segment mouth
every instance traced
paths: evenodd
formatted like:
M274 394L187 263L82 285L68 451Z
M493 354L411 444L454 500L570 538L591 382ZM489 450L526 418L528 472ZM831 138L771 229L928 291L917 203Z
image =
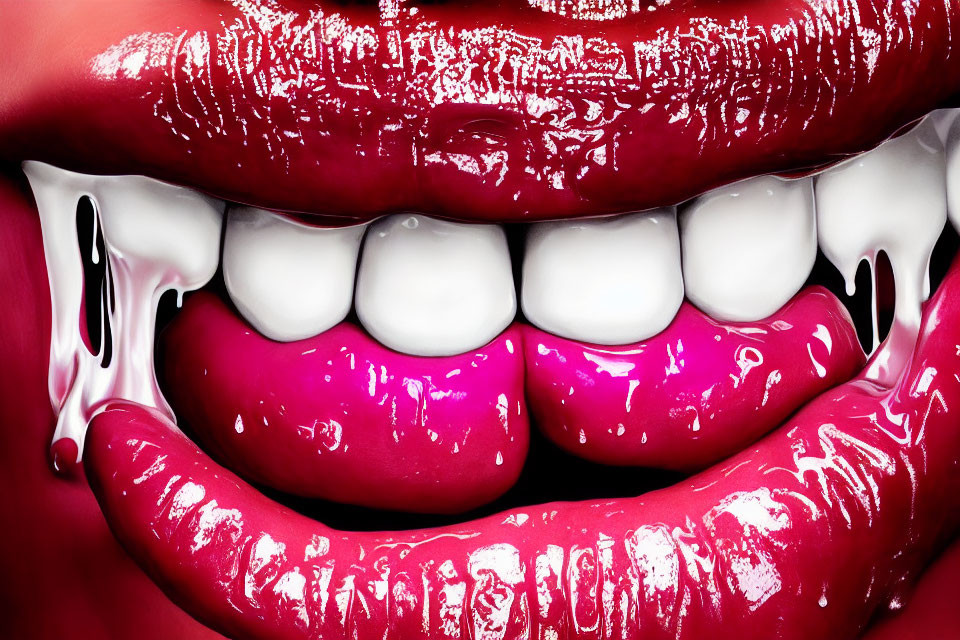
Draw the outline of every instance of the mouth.
M15 54L0 61L17 88L0 94L0 144L5 161L20 166L34 197L51 300L47 387L56 418L50 445L55 472L86 475L109 529L134 560L179 608L230 637L541 637L858 637L881 609L901 607L907 586L960 530L957 465L960 454L960 263L953 263L960 223L960 121L948 106L960 87L950 4L778 2L776 7L737 3L716 7L678 0L652 3L328 4L282 2L184 3L174 16L150 3L126 3L112 20L27 64ZM19 6L8 11L27 34L68 29L62 12Z

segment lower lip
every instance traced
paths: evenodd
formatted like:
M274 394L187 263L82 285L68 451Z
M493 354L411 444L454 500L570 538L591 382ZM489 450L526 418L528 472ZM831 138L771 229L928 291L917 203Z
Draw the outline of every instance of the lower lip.
M271 502L211 461L159 415L133 405L116 405L95 418L87 439L86 470L113 533L177 603L216 628L245 637L379 637L385 630L398 636L499 638L634 635L651 629L675 637L764 637L774 628L784 640L854 637L877 607L890 602L960 522L960 478L954 471L960 438L952 408L960 399L956 346L960 341L960 266L957 262L927 309L919 346L901 381L889 390L860 378L822 395L772 435L723 464L674 487L634 499L531 507L448 528L400 533L353 534L334 531Z
M544 637L588 634L591 630L630 633L649 627L716 637L743 637L743 629L785 629L783 638L848 637L861 630L876 607L891 601L904 580L915 574L958 523L960 480L953 472L960 440L951 407L960 400L960 381L955 376L960 338L960 265L957 261L925 312L923 329L910 364L892 389L858 378L815 399L780 430L721 465L676 486L635 499L531 507L452 527L403 533L341 534L279 506L214 464L160 415L134 405L117 405L96 417L87 438L86 468L90 482L115 535L175 601L216 628L244 636L299 637L312 633L377 635L384 632L505 638L543 632Z

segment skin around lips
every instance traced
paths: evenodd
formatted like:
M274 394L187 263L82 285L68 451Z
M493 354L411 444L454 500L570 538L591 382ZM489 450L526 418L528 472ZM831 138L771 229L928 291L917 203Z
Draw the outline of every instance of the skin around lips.
M207 458L160 415L135 406L118 404L96 417L88 434L85 464L90 482L114 534L174 600L210 625L232 635L253 638L359 637L424 638L618 637L836 639L854 637L878 607L898 599L905 585L960 525L960 477L955 472L960 433L954 413L959 399L960 263L956 263L925 313L919 344L901 380L890 390L860 378L822 395L769 437L723 464L676 486L634 499L546 505L521 509L462 525L400 533L348 533L334 531L271 502Z
M523 327L527 394L536 424L547 437L570 453L601 463L688 470L703 468L737 452L777 426L787 416L816 395L852 377L865 361L850 316L836 297L821 287L810 287L770 318L754 323L726 323L713 320L686 302L669 329L647 341L619 347L603 347L566 340L530 327Z
M309 211L366 219L388 211L413 210L449 217L484 220L540 219L645 209L679 202L719 185L755 175L814 166L869 148L958 93L960 57L954 54L960 5L952 2L920 2L787 0L672 3L605 22L557 16L524 2L458 3L383 2L380 9L328 2L214 2L179 0L176 6L133 0L111 8L111 18L78 30L75 17L101 15L98 0L71 0L57 3L6 3L0 45L0 76L8 80L0 100L0 157L15 161L33 158L92 173L142 173L177 183L198 186L222 198L278 210Z
M180 417L217 456L244 477L295 494L394 510L435 513L459 513L494 500L514 484L523 466L529 445L529 427L523 383L522 337L518 327L509 328L487 345L465 354L443 358L424 358L396 353L380 345L352 324L342 324L316 337L290 343L275 343L256 332L214 295L204 292L189 299L162 338L167 395Z

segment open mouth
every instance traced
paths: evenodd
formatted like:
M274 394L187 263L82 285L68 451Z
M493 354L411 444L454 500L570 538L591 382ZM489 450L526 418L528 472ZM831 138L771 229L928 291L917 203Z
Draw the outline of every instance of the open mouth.
M130 556L180 608L229 637L532 638L631 637L856 638L882 609L901 607L910 583L959 531L960 266L953 264L960 218L960 121L948 106L960 87L960 59L953 55L955 5L926 2L736 2L717 7L698 2L303 3L237 2L183 2L179 12L136 1L61 48L36 49L68 26L62 12L41 6L4 8L28 45L1 62L15 88L0 91L0 143L11 181L33 191L51 304L46 389L55 414L48 443L57 472L84 472L110 529Z

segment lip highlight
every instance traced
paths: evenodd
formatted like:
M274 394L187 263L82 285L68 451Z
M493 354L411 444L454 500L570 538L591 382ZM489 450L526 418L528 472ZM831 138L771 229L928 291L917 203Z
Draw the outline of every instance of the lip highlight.
M123 545L175 602L214 628L242 637L298 638L315 636L412 638L637 637L646 632L665 637L766 638L772 631L785 640L854 637L878 608L892 601L958 524L958 476L954 473L960 442L954 412L960 397L960 382L955 375L960 357L960 263L956 263L925 311L920 340L904 376L890 390L858 378L813 400L775 433L720 465L675 486L634 499L546 505L515 510L472 523L403 533L349 533L334 531L272 502L211 461L159 414L133 405L116 404L95 418L87 437L86 473L111 528Z
M7 160L37 159L91 173L139 173L206 190L220 198L279 210L306 211L360 220L405 208L452 218L483 220L528 220L640 210L677 203L722 184L754 175L818 167L869 148L953 97L960 82L960 56L954 55L957 3L799 0L668 3L666 7L601 23L559 17L519 2L471 3L460 8L398 0L380 3L379 9L319 3L180 0L177 12L145 0L122 3L96 29L78 30L71 16L97 10L95 0L73 0L67 3L14 3L4 8L6 29L0 40L0 76L11 79L0 105L0 149ZM42 23L44 38L11 40L12 34L35 34Z

